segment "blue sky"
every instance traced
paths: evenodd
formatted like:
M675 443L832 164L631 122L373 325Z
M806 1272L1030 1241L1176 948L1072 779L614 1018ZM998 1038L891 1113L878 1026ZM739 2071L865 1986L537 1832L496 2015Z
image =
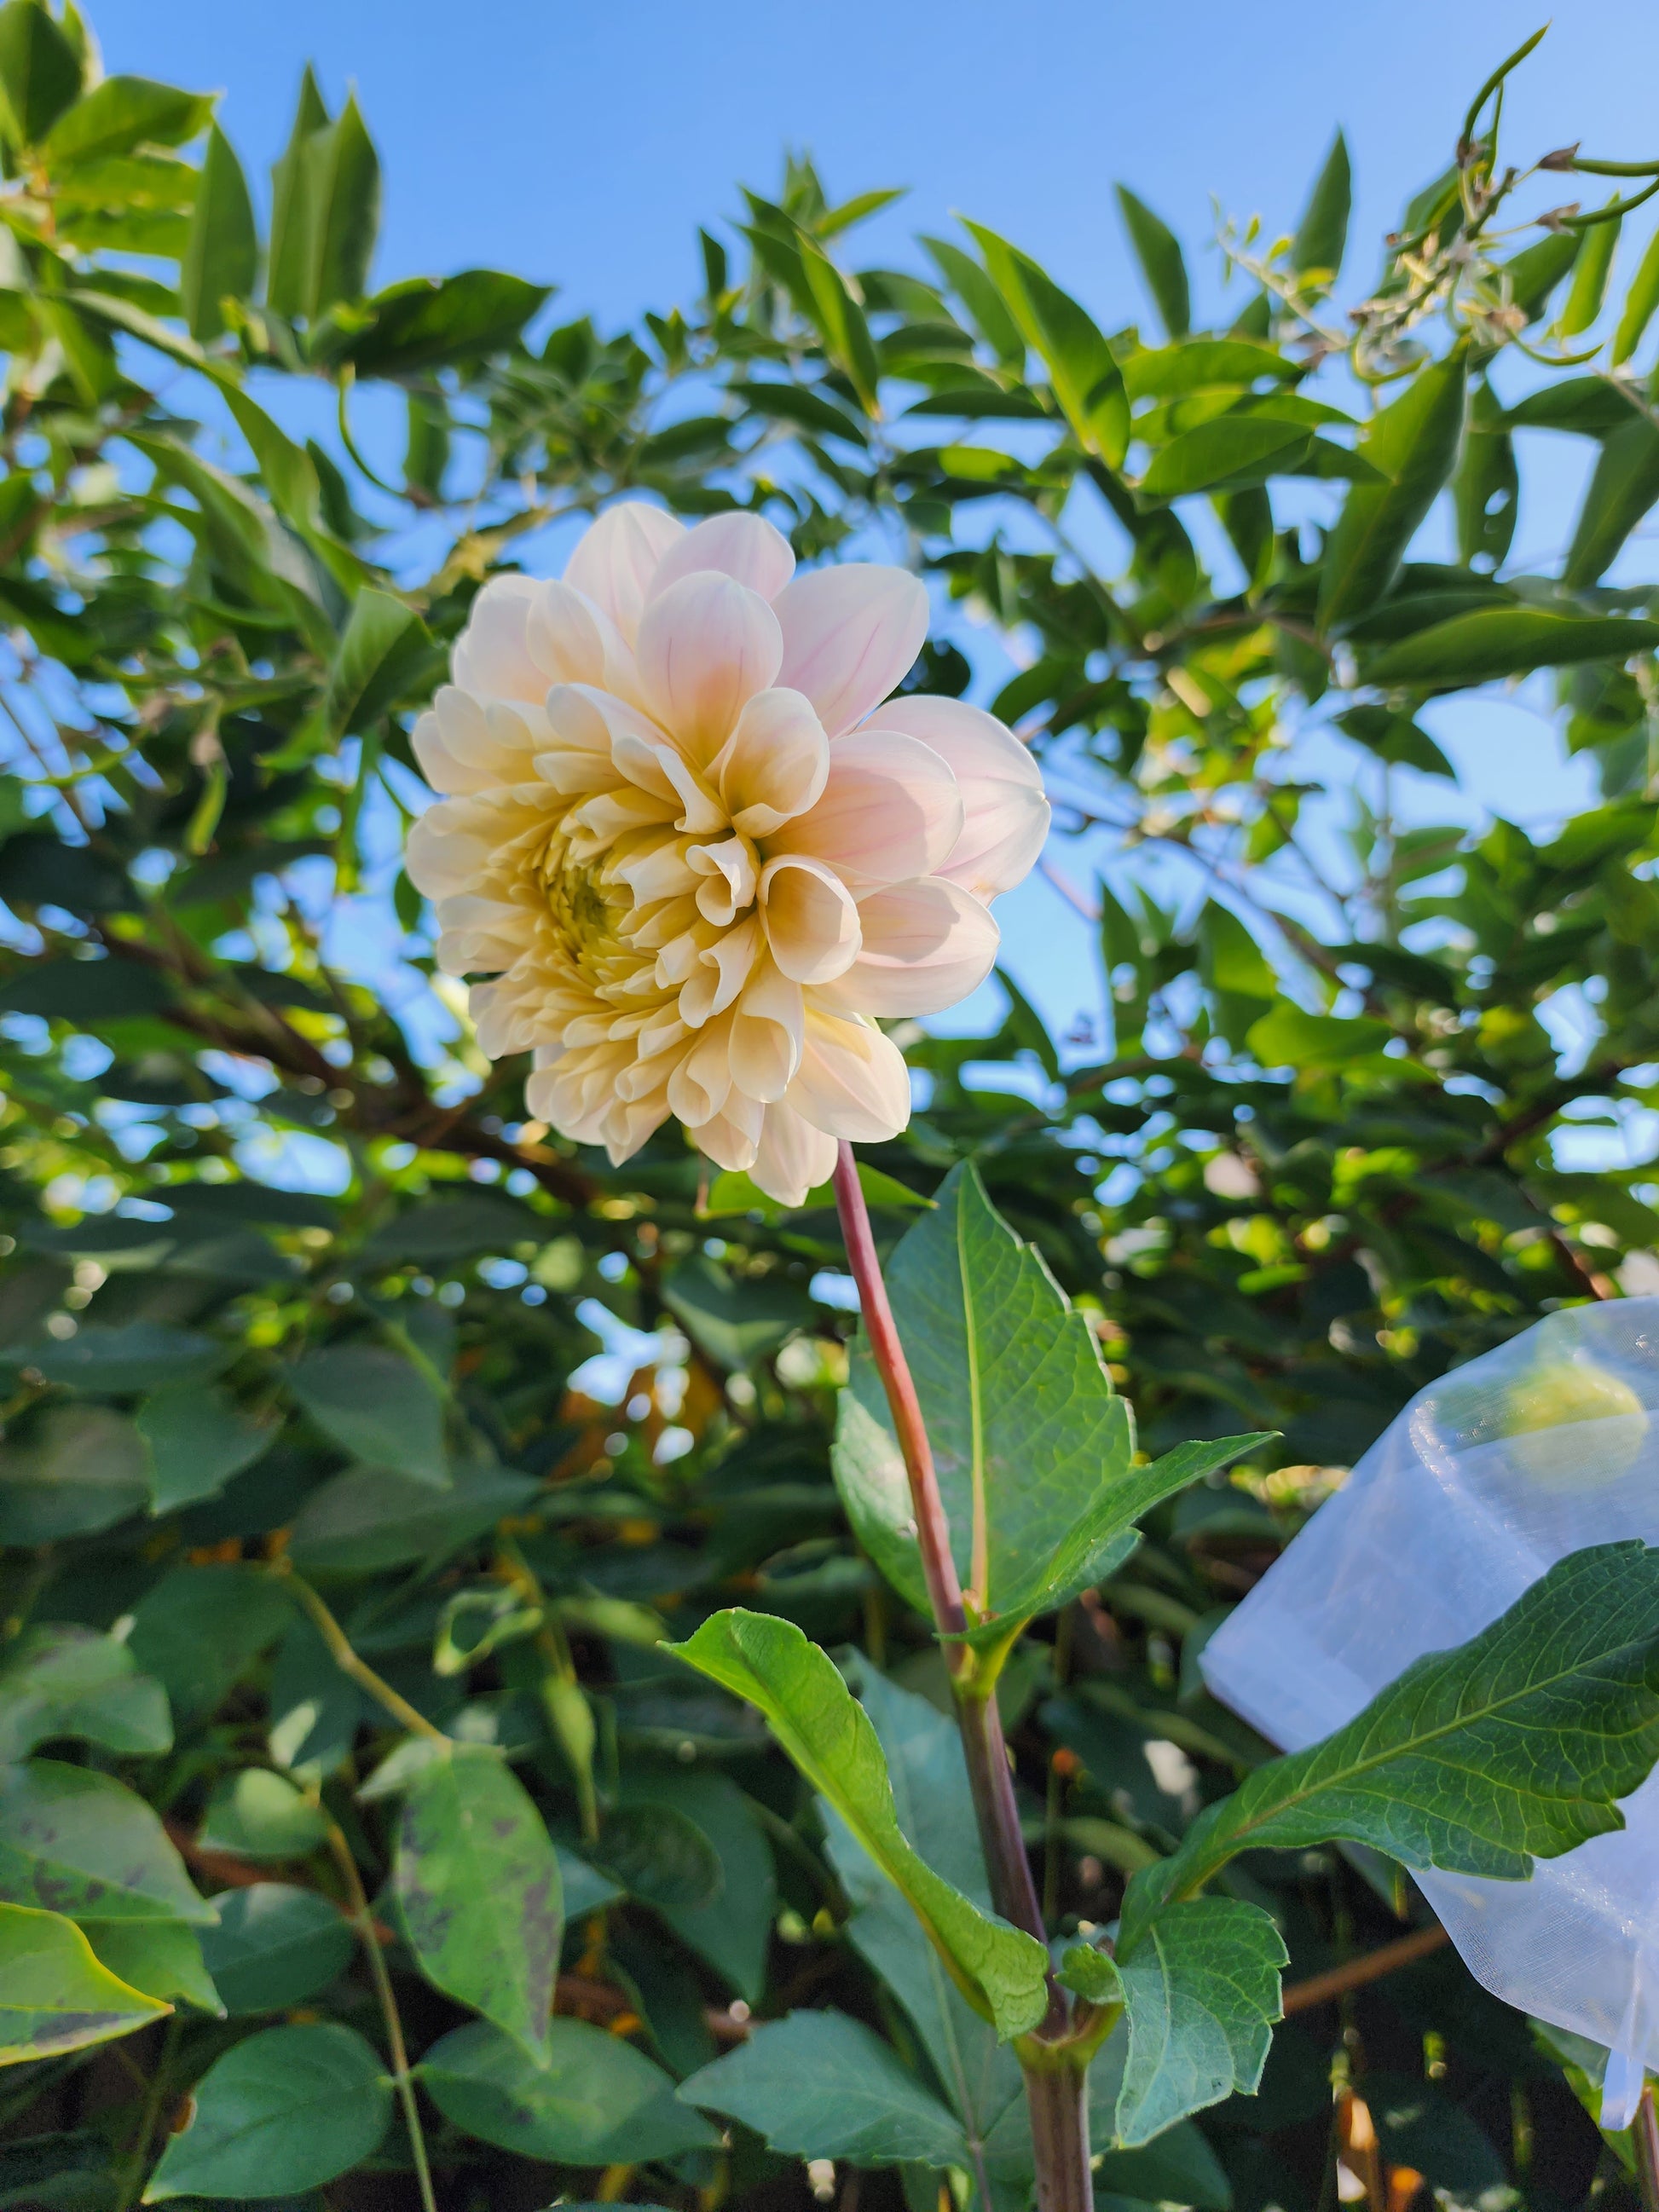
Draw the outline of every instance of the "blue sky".
M1368 270L1404 197L1443 166L1468 98L1491 66L1540 22L1545 0L1395 0L1385 9L1328 0L1261 0L1249 9L1200 0L1156 8L1061 0L1022 8L980 0L705 0L674 6L663 0L485 0L469 9L425 0L286 0L280 8L194 0L91 0L107 64L226 93L221 115L259 186L286 134L301 67L313 59L331 105L355 82L386 164L386 210L378 278L497 264L560 286L560 307L615 324L696 289L695 228L735 214L738 180L769 186L786 145L810 147L836 197L884 184L909 186L908 198L861 233L860 261L908 259L909 234L969 212L1031 249L1109 324L1145 312L1110 200L1113 180L1128 180L1188 239L1201 303L1216 296L1212 205L1287 228L1340 121L1356 158L1353 264ZM1559 0L1546 45L1517 78L1508 115L1509 146L1518 158L1576 140L1615 159L1659 154L1655 15L1638 0ZM1589 793L1583 771L1563 769L1548 724L1524 698L1458 709L1436 726L1478 796L1529 820L1563 811ZM1096 994L1090 948L1048 885L1034 880L1001 908L1011 962L1060 1028ZM1523 510L1518 550L1541 561L1562 538L1584 453L1559 440L1538 443L1545 487ZM1421 818L1445 818L1445 787L1425 785L1407 798ZM1098 854L1066 861L1081 881Z

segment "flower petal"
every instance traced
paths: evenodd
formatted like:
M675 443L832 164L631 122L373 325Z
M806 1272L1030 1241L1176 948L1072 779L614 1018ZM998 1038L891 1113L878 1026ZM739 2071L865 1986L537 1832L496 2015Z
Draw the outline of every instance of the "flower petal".
M1047 833L1050 811L1038 766L1025 746L990 714L957 700L914 694L887 702L866 727L900 732L930 745L950 764L962 793L965 821L959 842L940 872L978 898L986 902L1023 879L1040 854Z
M842 975L854 962L860 945L860 910L841 878L823 862L786 854L768 863L760 878L759 891L772 956L781 972L799 984L820 985Z
M707 764L724 744L751 697L772 685L781 657L782 641L776 618L764 599L747 587L710 571L683 578L650 602L639 626L637 652L642 688L652 711L696 768Z
M473 599L467 623L451 655L454 683L481 698L516 699L540 703L548 682L528 648L526 632L530 608L539 588L536 580L520 574L506 574L491 578Z
M617 503L598 519L578 543L567 562L563 580L585 594L613 623L626 643L633 645L650 584L659 562L686 533L685 526L674 517L645 501L635 500Z
M710 780L716 783L733 827L750 837L765 836L814 805L823 793L830 766L830 746L816 713L802 694L784 687L760 691L746 703L732 735L708 770Z
M816 1127L781 1101L767 1108L751 1174L753 1181L766 1194L787 1207L802 1206L810 1191L829 1182L835 1170L837 1148L836 1140Z
M526 702L483 702L459 686L443 685L436 692L432 708L419 717L410 743L427 780L434 789L444 794L481 793L534 780L534 753L548 741L544 717Z
M828 1015L808 1004L800 1066L786 1094L786 1103L826 1134L852 1142L886 1140L907 1126L911 1109L908 1073L898 1048L873 1025Z
M994 963L1000 939L999 927L985 906L953 882L937 877L912 881L872 894L858 908L863 950L842 975L816 994L820 1006L888 1018L939 1012L957 1003L981 983Z
M707 518L687 532L667 551L652 580L647 597L655 599L672 584L699 570L722 574L771 602L789 581L795 568L795 558L787 539L771 523L750 513L730 513Z
M925 587L904 569L851 562L796 577L779 593L774 605L784 635L784 655L778 681L806 695L831 738L849 730L890 693L912 666L927 635L928 602Z
M808 811L789 821L769 842L769 858L785 852L825 860L857 894L896 881L937 873L957 844L963 826L963 805L952 774L938 753L918 740L884 732L860 731L831 742L829 773L823 795Z
M541 583L528 609L526 635L526 648L549 684L580 684L602 687L637 703L638 680L632 650L608 615L568 581L550 579Z

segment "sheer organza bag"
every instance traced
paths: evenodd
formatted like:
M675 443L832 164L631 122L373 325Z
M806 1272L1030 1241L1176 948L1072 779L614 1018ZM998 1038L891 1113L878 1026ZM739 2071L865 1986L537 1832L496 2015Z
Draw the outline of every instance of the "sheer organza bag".
M1204 1650L1200 1666L1211 1690L1280 1747L1296 1750L1346 1722L1417 1656L1461 1643L1492 1620L1559 1557L1587 1546L1631 1536L1659 1542L1659 1297L1565 1310L1435 1383L1413 1400ZM1621 2128L1632 2120L1647 2067L1659 2071L1659 1771L1625 1803L1625 1831L1595 1838L1516 1883L1425 1871L1415 1876L1473 1973L1509 2003L1607 2047L1602 2123Z

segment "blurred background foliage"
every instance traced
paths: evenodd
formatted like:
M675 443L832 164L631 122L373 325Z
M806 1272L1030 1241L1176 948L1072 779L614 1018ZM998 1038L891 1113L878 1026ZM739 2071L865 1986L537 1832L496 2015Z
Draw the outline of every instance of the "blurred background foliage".
M1118 196L1147 293L1097 318L1012 245L970 224L894 270L860 267L857 225L892 194L833 202L804 158L703 252L703 295L617 332L562 319L544 288L486 269L374 288L380 165L355 103L331 116L309 76L268 194L253 192L204 95L100 70L76 9L0 7L0 1904L75 1919L130 2007L93 2045L9 2027L0 2098L0 2203L125 2207L172 2141L160 2194L416 2203L415 2146L356 2045L416 2059L439 2202L530 2207L556 2196L934 2205L927 2157L815 2160L708 2124L670 2090L762 2018L830 2005L878 2030L920 2078L934 2069L847 1897L812 1803L746 1711L659 1651L723 1603L776 1612L926 1700L944 1696L937 1653L851 1543L826 1449L853 1320L833 1209L783 1213L664 1130L621 1169L524 1119L521 1065L484 1062L397 855L422 799L407 738L485 577L538 558L538 534L628 492L691 515L763 507L804 558L898 558L928 580L937 623L913 683L982 700L1037 749L1057 811L1048 868L1100 947L1099 1006L1058 1038L1009 978L994 1035L904 1030L918 1112L866 1165L879 1234L894 1239L962 1158L1092 1324L1146 1447L1271 1428L1279 1443L1158 1510L1129 1566L1021 1648L1003 1689L1029 1831L1056 1929L1111 1919L1122 1882L1262 1753L1198 1678L1204 1637L1418 1388L1564 1302L1659 1290L1655 1186L1636 1138L1659 1098L1659 596L1625 550L1659 494L1651 341L1659 243L1610 276L1623 216L1658 171L1614 178L1610 212L1567 198L1612 163L1498 144L1501 84L1448 129L1452 165L1408 204L1376 273L1346 277L1350 173L1340 135L1293 228L1223 226L1231 319L1195 331L1182 246L1130 190ZM1254 1862L1241 1881L1281 1917L1302 1993L1263 2089L1101 2169L1105 2199L1401 2212L1420 2189L1462 2204L1570 2206L1624 2186L1629 2159L1580 2109L1598 2054L1544 2039L1468 1981L1396 1869L1333 1852ZM557 1997L565 2104L543 2111L399 1915L394 1799L423 1727L506 1754L559 1847L568 1923ZM1401 819L1400 775L1452 778L1422 708L1516 679L1598 767L1601 803L1561 824ZM188 2094L211 2063L284 2022L262 2076L299 2084L252 2164L187 2152ZM1593 441L1598 459L1551 574L1512 571L1519 428ZM140 1837L151 1883L141 1939L109 1907L112 1837ZM1315 1976L1419 1929L1413 1961L1322 2002ZM1066 842L1109 826L1111 883L1073 883ZM404 419L401 462L368 461L355 422Z

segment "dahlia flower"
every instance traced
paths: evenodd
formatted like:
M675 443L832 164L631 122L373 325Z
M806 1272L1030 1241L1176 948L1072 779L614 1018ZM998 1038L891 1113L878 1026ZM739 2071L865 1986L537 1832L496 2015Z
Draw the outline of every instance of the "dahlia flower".
M440 799L412 829L409 874L437 906L441 968L477 976L470 1002L486 1054L533 1054L526 1102L534 1116L623 1162L672 1114L707 1157L791 1205L831 1175L837 1139L879 1140L905 1127L911 1102L905 1062L876 1019L942 1011L984 979L1000 939L987 903L1027 873L1042 844L1049 812L1030 755L992 716L951 698L890 695L914 662L928 626L924 587L901 569L851 563L797 576L787 541L760 517L731 513L688 528L655 507L631 501L611 508L579 542L561 581L500 576L479 592L444 686L413 734L416 757Z

